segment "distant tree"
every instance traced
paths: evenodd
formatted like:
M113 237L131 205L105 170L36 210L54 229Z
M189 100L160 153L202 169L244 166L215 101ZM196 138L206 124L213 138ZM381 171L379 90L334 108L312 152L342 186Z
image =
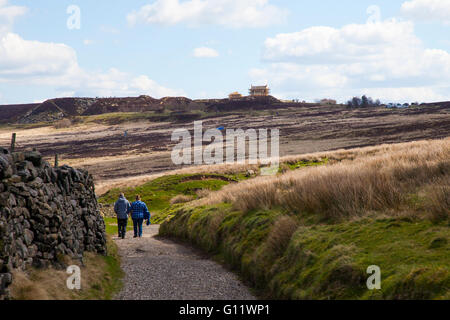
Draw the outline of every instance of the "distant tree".
M379 99L375 100L373 98L365 96L364 94L361 98L357 97L353 97L352 99L347 102L347 106L350 107L374 107L379 106L381 105L381 101Z
M369 105L369 100L366 95L363 95L361 99L361 106L364 107L368 107Z
M362 102L360 98L358 97L353 97L352 101L353 105L353 107L357 107L361 106Z

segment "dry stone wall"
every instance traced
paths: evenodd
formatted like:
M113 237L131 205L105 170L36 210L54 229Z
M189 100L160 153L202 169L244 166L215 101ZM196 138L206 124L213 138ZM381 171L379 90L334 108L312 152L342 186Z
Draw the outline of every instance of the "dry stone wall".
M81 260L85 251L106 254L106 238L104 222L99 212L92 176L88 172L65 166L54 168L47 162L43 160L41 154L35 151L21 152L10 154L8 150L0 148L0 300L9 298L8 286L13 282L12 271L16 269L25 269L29 267L45 268L51 265L58 268L65 267L63 263L65 256Z

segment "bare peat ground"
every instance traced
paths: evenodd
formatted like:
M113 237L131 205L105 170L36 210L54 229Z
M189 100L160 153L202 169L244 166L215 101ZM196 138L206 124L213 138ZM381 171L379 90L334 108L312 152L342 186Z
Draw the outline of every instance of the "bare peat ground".
M144 226L144 233L142 238L133 238L133 232L128 232L125 240L116 238L116 244L118 245L121 258L121 266L125 273L124 286L120 293L115 297L119 300L254 300L255 298L249 291L237 278L234 274L226 270L218 264L202 256L193 249L183 245L167 240L156 238L159 229L158 225Z
M218 113L204 120L203 130L223 126L228 129L269 128L280 128L280 155L284 156L348 148L368 146L390 143L406 142L424 139L435 139L450 136L450 105L403 109L365 108L352 109L342 106L317 106L305 105L282 109L251 111L238 111L225 115ZM17 131L19 149L35 147L50 160L56 152L60 155L61 163L87 169L94 175L98 184L106 184L110 181L133 178L145 175L153 175L179 168L172 164L170 153L175 143L170 140L173 129L182 128L193 130L193 122L153 122L143 121L111 125L94 123L75 126L65 129L54 129L50 127ZM0 129L0 146L9 146L11 130L6 127ZM123 137L126 129L128 133L127 138Z

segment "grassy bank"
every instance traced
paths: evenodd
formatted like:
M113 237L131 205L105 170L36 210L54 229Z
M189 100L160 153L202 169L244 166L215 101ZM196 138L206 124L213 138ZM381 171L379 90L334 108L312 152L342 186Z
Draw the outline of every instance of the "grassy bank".
M370 218L333 224L308 224L278 210L252 211L245 214L235 210L229 205L219 205L186 209L181 209L170 221L163 224L160 233L164 236L175 237L189 242L216 256L218 260L223 262L239 273L263 298L292 299L449 299L450 281L449 252L448 235L450 230L448 222L433 223L426 220L418 220L391 218ZM365 271L370 264L381 267L382 285L381 290L369 291L366 286L366 281L369 276Z
M83 264L77 261L71 261L65 257L65 265L78 265L81 269L81 290L69 290L66 285L66 281L69 276L65 270L55 270L54 268L44 269L37 269L31 268L25 271L17 271L13 274L14 280L10 288L13 299L18 300L107 300L112 299L117 292L121 289L122 285L123 272L120 267L120 260L115 243L114 243L109 236L107 245L108 251L106 256L99 255L91 253L85 253L83 260Z
M208 197L212 192L220 190L226 186L235 185L241 182L260 175L260 167L257 165L250 165L242 164L233 166L234 165L205 166L182 169L177 173L167 175L157 178L138 186L134 187L113 188L99 198L99 201L103 206L102 212L107 216L114 216L113 205L118 198L119 194L123 192L128 200L134 201L136 195L141 195L143 201L146 202L152 214L152 223L161 223L177 209L181 204ZM327 164L329 160L325 157L314 157L288 158L280 167L280 172L294 171L311 167L315 167ZM115 219L107 222L107 227L114 228Z
M163 236L174 237L190 242L215 256L235 270L265 298L290 299L450 299L450 225L449 221L450 209L450 139L393 146L383 152L375 148L361 152L356 156L321 167L311 167L268 178L258 178L227 186L197 201L173 207L168 220L162 224L160 232ZM368 277L367 268L375 264L381 268L381 290L368 290L366 284ZM348 155L356 153L349 149Z
M235 183L246 178L244 174L180 174L176 175L164 176L137 187L121 189L117 188L111 190L101 197L98 201L112 210L111 206L115 203L120 193L123 192L128 200L134 201L136 195L141 195L142 199L147 205L152 214L152 223L158 223L164 220L169 212L168 210L172 204L188 202L199 198L212 191L216 191L231 183ZM110 221L111 225L106 227L112 229L108 232L114 232L115 230L113 225L114 221Z

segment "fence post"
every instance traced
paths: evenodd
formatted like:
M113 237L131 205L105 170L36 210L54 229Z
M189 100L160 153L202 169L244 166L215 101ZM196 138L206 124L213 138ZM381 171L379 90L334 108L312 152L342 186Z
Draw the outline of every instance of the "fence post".
M11 153L15 152L16 135L16 134L17 133L12 133L11 147L10 149Z
M54 167L58 167L59 166L58 159L58 154L55 154L55 160Z

